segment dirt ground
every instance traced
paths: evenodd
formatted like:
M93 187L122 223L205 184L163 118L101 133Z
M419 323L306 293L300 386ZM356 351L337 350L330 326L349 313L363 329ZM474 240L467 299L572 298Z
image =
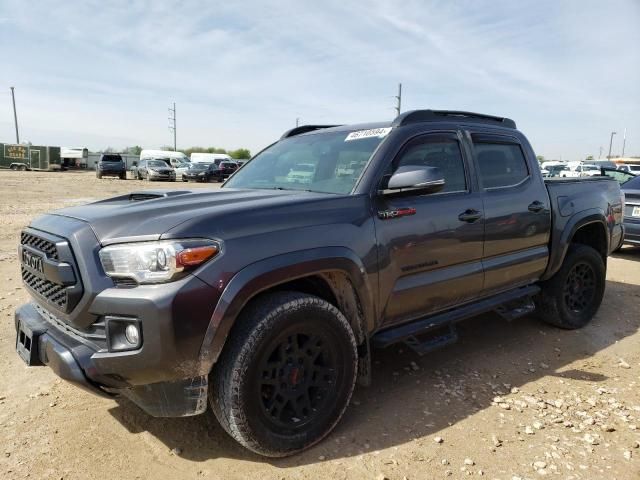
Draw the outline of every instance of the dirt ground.
M97 398L59 380L48 368L27 368L15 353L14 308L29 299L21 285L16 252L20 231L37 214L68 205L81 203L139 189L167 186L129 180L98 179L90 172L37 173L33 172L0 172L0 478L87 479L309 479L320 478L419 479L479 477L504 480L546 478L577 479L640 479L640 249L626 247L610 259L604 303L589 327L578 331L562 331L543 324L531 316L508 323L495 315L486 315L461 324L458 344L421 357L401 346L374 353L373 385L367 388L358 387L342 422L327 439L309 451L288 459L268 460L247 452L226 435L209 412L201 416L179 419L150 418L130 402ZM197 188L218 188L215 184L190 186Z

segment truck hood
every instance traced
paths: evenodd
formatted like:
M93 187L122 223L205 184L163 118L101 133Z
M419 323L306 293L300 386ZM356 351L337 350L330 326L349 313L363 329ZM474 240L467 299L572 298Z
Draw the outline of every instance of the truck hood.
M286 215L267 215L272 211L295 211L306 210L305 204L334 199L341 196L329 194L284 190L249 190L221 189L216 191L198 190L163 190L141 191L88 204L61 209L48 214L76 219L88 223L102 245L131 240L156 240L164 236L168 238L206 233L206 236L219 237L229 232L230 223L234 224L251 222L256 223L256 219L270 217L271 228L278 228L274 223L287 221ZM234 220L225 222L226 218Z

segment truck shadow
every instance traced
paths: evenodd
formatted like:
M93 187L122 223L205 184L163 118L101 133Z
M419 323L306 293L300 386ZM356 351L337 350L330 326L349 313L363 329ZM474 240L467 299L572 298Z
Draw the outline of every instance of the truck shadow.
M326 459L349 457L401 445L413 441L433 443L431 437L444 428L448 427L491 406L493 397L545 377L596 383L607 379L588 358L623 338L635 334L640 326L640 317L633 311L640 297L640 285L607 281L607 289L602 306L592 323L582 330L568 331L551 327L530 316L509 323L494 314L477 317L459 325L460 340L457 344L421 357L402 345L374 352L373 382L369 388L357 387L350 406L340 424L329 437L308 451L286 459L265 459L242 448L222 430L210 410L201 416L178 419L151 418L127 400L120 400L110 413L132 433L147 431L183 459L200 462L222 457L269 463L281 469L320 462Z

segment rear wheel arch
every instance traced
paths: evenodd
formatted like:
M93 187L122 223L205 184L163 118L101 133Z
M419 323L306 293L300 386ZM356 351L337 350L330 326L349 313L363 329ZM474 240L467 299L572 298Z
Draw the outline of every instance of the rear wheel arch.
M548 280L561 268L563 263L572 244L580 244L589 246L595 249L600 255L606 265L609 248L609 235L605 217L601 211L592 210L579 215L577 215L567 221L563 229L557 233L552 233L550 253L551 255L547 270L540 280Z

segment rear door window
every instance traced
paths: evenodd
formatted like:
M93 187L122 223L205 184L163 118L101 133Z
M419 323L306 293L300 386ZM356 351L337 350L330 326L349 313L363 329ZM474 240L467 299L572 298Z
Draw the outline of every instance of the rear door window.
M520 145L507 139L504 140L497 138L473 135L475 157L479 171L479 175L482 185L485 189L510 187L520 184L529 177L529 172L526 160L524 154Z

